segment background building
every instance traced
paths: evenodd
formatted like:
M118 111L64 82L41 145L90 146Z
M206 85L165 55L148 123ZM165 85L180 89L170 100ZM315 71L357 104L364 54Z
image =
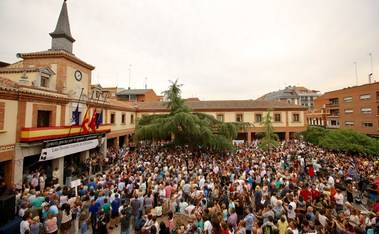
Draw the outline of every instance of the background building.
M281 140L294 138L296 133L304 131L306 127L305 120L305 112L306 108L285 102L275 101L236 100L223 100L221 101L185 101L186 105L195 112L202 112L213 116L220 121L229 122L245 122L250 124L252 126L238 133L238 140L243 140L249 143L254 139L256 139L264 130L262 123L264 117L270 109L274 129ZM137 104L137 117L139 118L147 114L161 114L168 113L169 110L164 102L146 102Z
M338 90L327 92L319 97L315 102L315 110L307 113L307 121L308 125L319 126L330 128L350 128L369 135L379 137L379 82L361 85L359 86L349 87Z
M298 86L289 86L285 88L285 89L272 92L269 93L262 96L262 97L258 98L258 100L274 100L285 101L289 103L299 105L310 108L313 108L315 99L320 96L320 92L315 90L310 90L304 87Z

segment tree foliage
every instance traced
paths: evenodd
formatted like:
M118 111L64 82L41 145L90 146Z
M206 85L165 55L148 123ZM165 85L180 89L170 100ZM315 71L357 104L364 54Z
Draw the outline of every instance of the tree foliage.
M263 124L264 128L263 137L261 138L259 146L264 150L268 151L269 152L271 151L272 147L276 147L279 143L279 139L277 134L274 131L273 125L272 124L272 120L271 113L269 110L266 115L263 119Z
M334 151L338 152L342 152L352 154L364 155L371 156L379 156L379 140L368 136L364 134L355 131L351 129L336 129L330 130L318 127L309 127L306 131L302 133L303 138L307 141L314 144L318 145L323 148Z
M206 147L211 149L220 151L225 150L229 150L233 148L232 139L235 139L239 128L243 128L244 124L226 123L222 122L210 115L202 113L194 113L185 105L184 101L181 97L181 85L176 81L171 83L168 90L163 92L167 100L166 104L170 111L168 114L161 114L147 115L138 120L136 128L136 136L138 140L150 140L155 141L173 139L174 144L183 145Z

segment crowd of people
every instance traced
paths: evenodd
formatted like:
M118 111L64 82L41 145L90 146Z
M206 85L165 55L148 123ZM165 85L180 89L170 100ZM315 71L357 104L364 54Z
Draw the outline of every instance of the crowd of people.
M52 183L33 183L34 177L26 181L26 185L17 193L18 214L22 219L20 226L20 233L71 233L76 229L83 233L114 233L117 229L124 233L173 233L206 234L295 233L378 233L379 202L377 198L379 170L379 159L370 159L356 155L328 152L309 144L295 140L284 142L269 152L260 150L256 143L239 146L234 153L219 153L208 150L160 145L141 145L132 150L128 148L123 150L110 152L111 166L106 170L93 168L94 176L83 176L77 194L67 186Z

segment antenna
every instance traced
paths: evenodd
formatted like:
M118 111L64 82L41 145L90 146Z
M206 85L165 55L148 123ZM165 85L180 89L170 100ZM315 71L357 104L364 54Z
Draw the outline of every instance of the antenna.
M128 89L131 89L130 82L131 84L131 70L132 64L129 64L129 82Z
M357 66L357 62L354 62L355 70L356 85L357 87L358 85L358 73Z
M368 76L369 80L369 83L371 83L373 76L373 63L372 54L370 51L369 55L370 59L371 72L369 74L369 78Z

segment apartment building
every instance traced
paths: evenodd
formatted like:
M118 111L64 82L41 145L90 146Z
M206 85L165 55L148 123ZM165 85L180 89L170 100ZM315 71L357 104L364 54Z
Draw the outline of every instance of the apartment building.
M307 124L311 126L321 126L332 129L339 128L350 128L365 134L373 136L379 136L379 82L367 84L357 86L344 88L342 89L328 92L320 96L315 102L315 110L307 113Z

